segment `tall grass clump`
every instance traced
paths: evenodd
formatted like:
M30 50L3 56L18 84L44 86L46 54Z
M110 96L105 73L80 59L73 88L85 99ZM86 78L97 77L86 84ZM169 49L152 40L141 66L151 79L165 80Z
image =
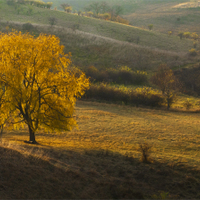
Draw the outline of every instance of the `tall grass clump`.
M160 106L164 103L164 99L159 92L146 87L133 89L128 88L124 87L125 88L119 88L101 83L100 85L91 85L90 89L86 91L84 98L88 99L92 99L109 101L118 103L122 103L139 106L140 105L151 106L155 107L156 106Z
M139 150L142 154L141 159L142 162L146 163L150 163L151 162L150 155L152 147L152 146L145 142L140 144L139 145Z

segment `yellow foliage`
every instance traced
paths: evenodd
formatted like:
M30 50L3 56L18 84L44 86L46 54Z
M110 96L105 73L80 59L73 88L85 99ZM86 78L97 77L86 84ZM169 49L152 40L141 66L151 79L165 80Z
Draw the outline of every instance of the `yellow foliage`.
M53 35L46 35L42 34L37 38L35 38L28 33L24 34L16 32L12 32L8 34L1 33L0 38L0 47L1 51L0 56L0 80L2 92L5 87L5 93L4 97L10 105L9 107L16 111L12 113L13 118L28 125L30 133L34 133L40 126L45 127L51 130L70 130L72 126L76 126L76 122L73 117L74 106L77 98L82 96L84 92L89 86L89 81L81 71L77 69L69 67L71 54L63 54L64 46L60 46L60 39Z

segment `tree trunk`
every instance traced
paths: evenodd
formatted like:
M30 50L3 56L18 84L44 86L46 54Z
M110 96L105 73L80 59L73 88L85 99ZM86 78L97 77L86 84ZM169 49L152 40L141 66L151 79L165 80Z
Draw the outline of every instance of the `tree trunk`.
M168 102L167 109L168 111L170 107L170 101L171 100L167 99L167 104Z
M28 126L29 128L30 139L29 142L33 144L36 144L35 135L35 133L30 126Z
M1 125L1 132L0 130L1 138L1 142L2 144L2 140L3 130L3 125Z

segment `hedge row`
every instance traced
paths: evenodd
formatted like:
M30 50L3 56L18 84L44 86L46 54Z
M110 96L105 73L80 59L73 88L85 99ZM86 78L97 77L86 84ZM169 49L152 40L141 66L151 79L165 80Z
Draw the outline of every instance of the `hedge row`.
M128 69L124 68L117 70L112 69L108 70L103 70L99 71L98 69L93 66L91 66L85 70L86 75L90 78L92 82L104 82L108 83L113 82L119 84L126 84L139 85L143 85L149 82L148 81L147 73L140 71L132 71Z
M87 99L91 99L102 100L120 103L123 102L126 104L134 105L139 106L137 105L153 106L153 107L157 106L161 106L164 102L164 98L159 93L154 91L149 88L139 88L135 90L131 89L122 89L114 87L109 86L105 84L101 84L99 85L91 85L90 89L86 91L86 92L83 98Z

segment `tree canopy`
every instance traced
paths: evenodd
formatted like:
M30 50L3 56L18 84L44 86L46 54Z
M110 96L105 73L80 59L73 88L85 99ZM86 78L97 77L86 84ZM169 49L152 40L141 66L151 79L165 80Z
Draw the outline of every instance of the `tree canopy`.
M150 81L154 84L158 86L162 92L162 93L165 97L167 102L167 108L169 109L171 105L175 99L177 91L180 90L181 86L180 82L178 81L173 72L167 65L163 64L161 65L160 65L157 72L151 77Z
M64 54L64 46L60 46L60 40L55 36L41 34L39 37L35 38L28 33L24 34L20 32L12 32L8 34L0 33L0 81L3 98L0 111L7 111L12 117L11 122L16 126L27 124L29 129L30 139L30 143L35 143L35 132L42 127L51 130L69 130L77 124L73 117L74 107L77 98L82 96L84 92L89 86L89 82L84 73L77 69L70 67L71 59L71 54ZM4 117L0 117L1 125L5 119ZM11 108L6 110L4 104L6 104L6 108Z

